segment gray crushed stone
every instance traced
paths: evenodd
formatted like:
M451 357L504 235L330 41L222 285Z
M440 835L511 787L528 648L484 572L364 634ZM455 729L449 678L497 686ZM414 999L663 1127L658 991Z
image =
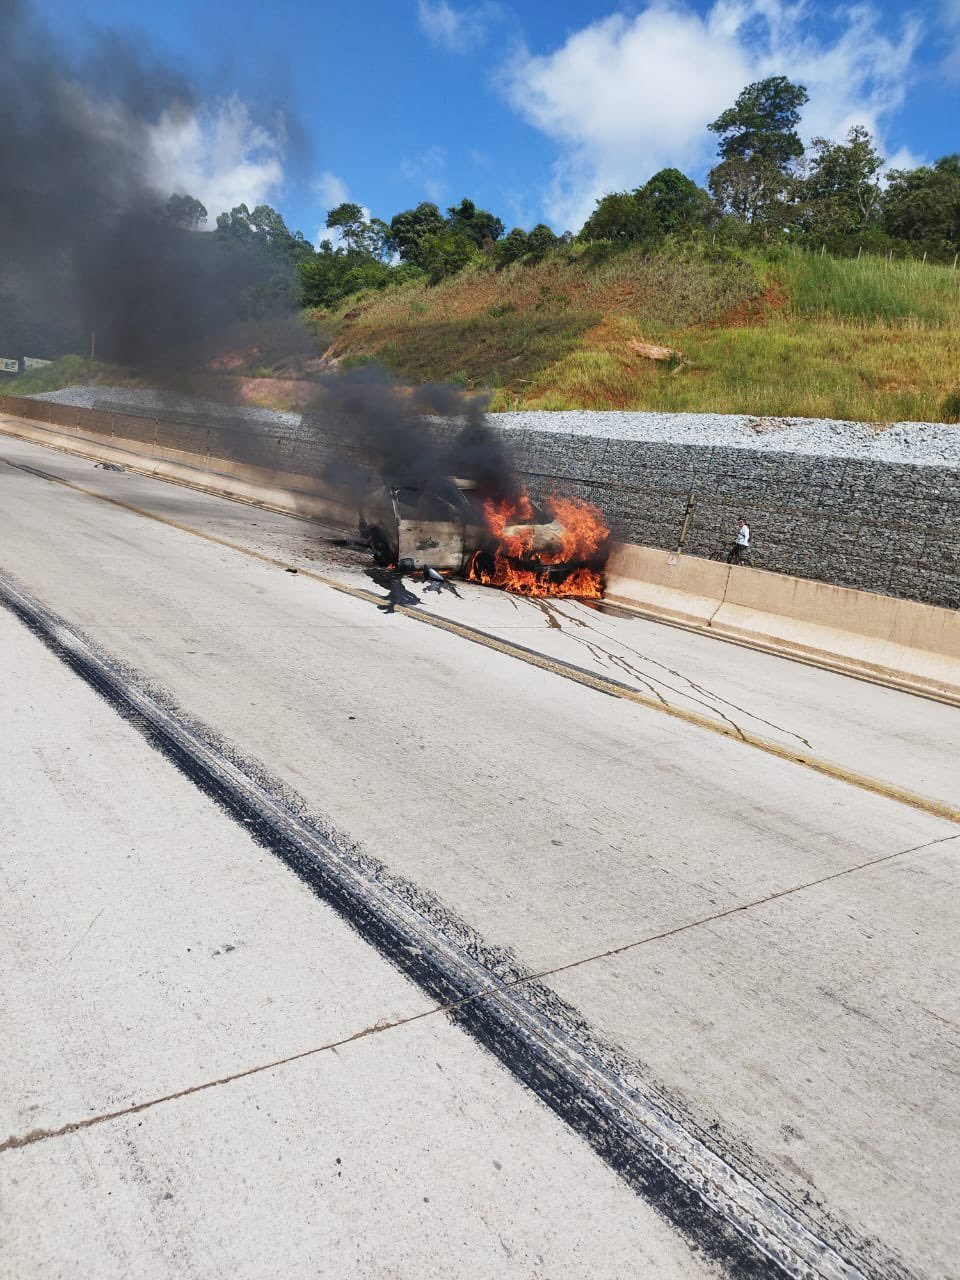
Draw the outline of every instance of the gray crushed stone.
M252 423L300 425L300 414L263 409L252 406L236 406L184 395L175 392L126 387L72 385L57 391L38 394L30 398L92 409L124 411L139 413L155 412L185 416L195 414L231 422L246 421Z
M881 427L854 422L804 418L759 418L746 415L612 411L521 411L487 415L491 424L499 429L668 444L740 448L762 452L800 454L902 464L960 467L960 425L904 421ZM299 426L301 415L248 407L230 406L165 392L120 387L74 386L34 397L88 408L130 407L131 411L156 411L187 415L195 413L256 424Z
M488 415L493 425L519 430L667 444L741 448L763 452L800 454L896 463L960 467L960 425L902 422L883 427L853 422L803 418L760 418L743 415L609 411L522 411Z

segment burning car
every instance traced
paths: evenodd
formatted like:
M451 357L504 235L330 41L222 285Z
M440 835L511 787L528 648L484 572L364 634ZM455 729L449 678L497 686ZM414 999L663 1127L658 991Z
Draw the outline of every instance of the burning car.
M483 499L472 481L453 479L436 493L407 487L385 487L374 490L363 503L359 516L360 534L369 544L378 563L412 571L430 568L462 576L469 580L530 596L574 596L598 598L602 595L610 529L597 508L579 499L552 497L540 508L525 494L506 500Z
M359 530L362 538L367 541L378 563L410 569L434 568L462 574L470 557L482 538L483 512L470 497L472 486L466 481L451 481L443 492L425 492L417 488L385 486L374 490L365 498L359 513Z

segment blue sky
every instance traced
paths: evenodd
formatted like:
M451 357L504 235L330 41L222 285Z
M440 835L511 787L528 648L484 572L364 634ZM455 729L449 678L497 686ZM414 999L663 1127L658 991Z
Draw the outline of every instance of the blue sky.
M710 165L714 143L703 127L752 79L781 72L808 85L811 96L803 131L838 136L860 121L876 131L885 154L907 165L960 149L960 0L823 4L805 0L660 0L650 4L413 0L296 3L292 0L165 0L151 7L121 0L35 0L33 8L71 48L83 48L95 27L128 33L156 59L172 63L194 82L199 99L195 115L161 120L155 130L158 181L203 198L212 217L229 203L267 201L281 210L289 223L315 240L329 205L349 197L385 218L426 198L445 206L467 194L512 225L547 220L557 230L576 229L602 192L636 186L664 164L675 163L699 179Z

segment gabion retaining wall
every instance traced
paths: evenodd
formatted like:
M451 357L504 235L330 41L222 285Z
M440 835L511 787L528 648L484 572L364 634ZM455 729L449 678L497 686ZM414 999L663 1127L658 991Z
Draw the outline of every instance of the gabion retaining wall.
M905 464L734 447L679 445L495 426L535 498L542 500L554 491L578 495L601 506L619 539L672 550L677 548L690 494L696 498L683 548L688 554L708 555L732 543L741 513L753 527L754 547L750 561L755 567L960 609L960 470L945 466ZM123 412L0 396L0 410L75 432L141 442L146 452L155 447L186 449L211 459L226 457L308 477L325 477L345 459L362 465L362 453L348 426L337 427L320 417L267 424L230 419L228 409L209 415ZM434 424L440 438L451 438L458 426Z
M727 447L675 445L510 430L508 435L519 469L539 499L557 489L578 494L602 507L621 540L676 550L690 493L696 501L683 549L690 554L707 556L733 542L741 513L752 527L754 546L750 562L756 567L960 609L960 471L947 467L898 464Z

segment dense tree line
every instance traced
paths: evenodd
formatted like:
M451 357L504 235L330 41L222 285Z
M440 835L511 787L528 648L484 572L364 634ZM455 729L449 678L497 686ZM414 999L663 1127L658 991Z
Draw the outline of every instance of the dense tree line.
M740 244L785 242L838 253L887 252L952 263L960 251L960 155L945 156L931 166L884 172L884 162L868 129L854 125L841 142L817 137L805 151L797 130L808 92L784 77L772 77L745 87L735 103L707 126L718 138L718 160L707 176L707 191L675 169L664 169L637 190L604 195L579 235L584 239L655 243L670 235L688 236L705 230L728 241Z
M369 215L360 204L345 202L330 211L325 224L331 235L314 248L300 232L291 232L278 212L267 205L238 207L217 216L210 251L244 258L247 280L237 299L237 312L248 317L301 305L330 308L356 293L422 279L435 283L477 262L495 269L538 262L552 250L571 241L600 242L612 248L634 244L652 247L695 239L742 246L787 243L840 253L881 252L952 263L960 252L960 155L948 155L928 166L884 172L884 162L868 129L856 125L839 141L818 137L805 149L798 130L808 91L780 75L751 84L707 127L717 138L718 156L703 188L675 167L662 169L637 189L604 194L576 238L568 231L559 236L546 224L508 230L500 218L466 198L443 211L432 201L398 212L388 222ZM184 233L200 231L207 223L207 210L189 195L172 196L161 215L168 226ZM260 266L250 279L250 258Z

